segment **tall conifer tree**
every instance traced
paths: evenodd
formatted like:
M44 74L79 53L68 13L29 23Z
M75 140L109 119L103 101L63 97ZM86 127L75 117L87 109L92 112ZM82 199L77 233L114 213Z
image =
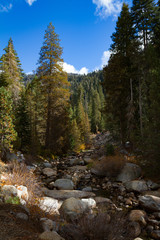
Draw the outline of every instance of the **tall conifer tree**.
M46 30L44 38L44 42L40 52L39 65L37 73L41 83L43 89L43 93L45 97L46 105L46 126L45 143L45 147L50 150L54 152L59 151L66 145L67 139L66 131L68 131L68 123L69 119L68 116L69 96L70 96L68 88L69 84L67 80L67 74L63 71L62 62L63 62L62 55L62 48L60 47L60 43L59 36L55 32L54 26L50 23Z

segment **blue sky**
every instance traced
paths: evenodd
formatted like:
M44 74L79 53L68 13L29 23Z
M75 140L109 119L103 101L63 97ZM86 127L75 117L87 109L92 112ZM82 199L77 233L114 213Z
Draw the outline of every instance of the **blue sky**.
M109 48L111 43L111 39L110 37L115 30L116 20L121 9L122 1L120 0L0 0L0 55L3 55L3 50L7 45L9 38L12 37L14 45L21 62L25 73L31 72L37 68L37 63L39 56L40 49L42 45L45 30L51 21L55 27L55 30L61 40L61 45L63 49L64 69L68 72L72 72L84 74L102 68L103 64L106 64L109 57Z

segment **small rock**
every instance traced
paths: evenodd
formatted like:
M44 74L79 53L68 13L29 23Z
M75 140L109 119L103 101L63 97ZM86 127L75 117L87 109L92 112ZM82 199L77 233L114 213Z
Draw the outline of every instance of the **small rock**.
M90 187L86 187L81 190L87 192L92 192L92 187L88 186Z
M44 168L42 171L43 175L46 175L48 177L56 176L57 175L57 171L51 168Z
M130 231L133 237L138 237L141 233L141 228L138 222L133 222L129 223L129 225Z
M47 231L43 232L39 237L41 240L65 240L65 239L61 237L58 233L54 231L50 232L51 231Z
M141 223L145 226L147 224L145 218L146 220L146 213L144 211L140 210L132 210L129 215L129 220L132 222L137 222Z
M73 190L74 188L74 183L69 179L57 179L54 184L54 186L61 190Z
M85 203L88 208L95 208L96 206L96 201L94 199L90 198L88 199L81 199L81 201Z
M58 210L60 207L58 200L48 197L45 197L41 198L39 202L39 206L42 210L46 212L53 213L58 212Z
M151 232L151 236L155 239L160 239L160 230L154 230Z
M40 220L42 224L42 227L44 231L53 231L51 230L55 231L58 231L59 227L58 224L50 219L46 218L41 218Z
M16 217L23 220L28 221L28 215L24 213L17 213Z
M135 180L133 181L127 182L126 181L125 186L128 192L129 191L133 191L141 193L141 192L149 190L148 189L146 182L142 180Z

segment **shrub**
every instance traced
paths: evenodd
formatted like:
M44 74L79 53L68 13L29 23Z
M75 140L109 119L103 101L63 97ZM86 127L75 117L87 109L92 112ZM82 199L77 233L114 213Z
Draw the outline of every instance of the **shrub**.
M111 156L115 154L114 146L111 144L107 144L106 147L106 155L110 156L111 154Z
M10 165L7 173L5 173L5 177L3 180L3 185L21 185L26 186L28 191L29 197L27 204L29 204L33 205L37 203L37 198L41 196L40 183L38 179L33 172L34 171L29 170L25 164L23 163L18 163L17 161L13 161Z
M97 162L96 163L94 167L94 169L98 170L98 171L102 176L115 177L117 176L123 167L125 163L125 161L124 157L118 154L117 154L113 156L108 156L101 158L101 160Z
M15 204L19 205L20 203L20 201L19 197L10 197L4 201L6 202L4 203Z
M98 213L96 216L92 215L86 215L76 222L72 224L68 224L61 229L60 235L66 239L67 240L83 239L84 240L105 240L103 239L112 240L120 240L118 239L125 240L129 240L133 239L133 236L131 236L130 229L128 223L128 218L126 214L127 213L122 213L116 212L118 213L115 213L110 216L106 213Z

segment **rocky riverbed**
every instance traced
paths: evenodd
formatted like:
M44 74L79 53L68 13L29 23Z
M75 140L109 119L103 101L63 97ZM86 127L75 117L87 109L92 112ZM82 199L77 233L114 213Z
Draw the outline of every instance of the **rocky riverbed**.
M137 164L126 162L120 166L117 176L110 176L109 167L98 162L103 162L103 155L104 151L103 147L106 143L112 141L109 133L97 135L93 141L93 146L88 150L52 161L46 160L40 163L27 167L32 171L41 179L43 196L39 200L39 206L43 211L51 213L59 217L57 221L46 218L41 218L40 221L44 232L40 235L40 239L93 239L93 240L104 239L114 240L121 239L134 239L138 240L143 239L160 239L160 185L150 180L143 180L141 168ZM22 205L25 206L28 196L28 192L25 186L9 186L5 185L1 187L1 196L18 196ZM20 217L28 221L28 213ZM93 227L95 223L97 227Z

